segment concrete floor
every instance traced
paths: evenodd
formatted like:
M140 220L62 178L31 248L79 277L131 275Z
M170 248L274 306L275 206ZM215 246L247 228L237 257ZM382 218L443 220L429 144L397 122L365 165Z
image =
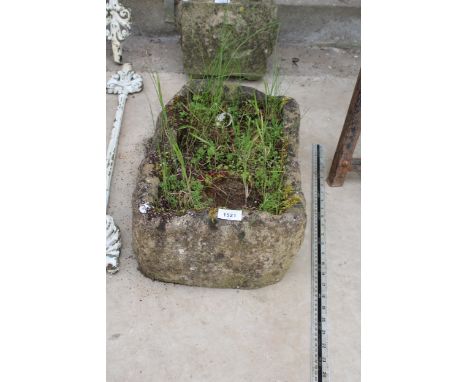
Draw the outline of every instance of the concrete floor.
M274 0L278 5L278 20L280 27L278 38L279 42L309 43L318 46L334 46L339 47L360 46L360 37L361 33L360 22L360 0ZM137 36L158 37L175 34L176 28L174 23L165 22L164 0L126 0L124 4L132 10L132 34Z
M140 38L127 40L123 60L131 62L144 78L144 91L129 98L126 107L112 186L109 211L122 231L123 247L120 273L107 276L107 381L112 382L182 382L187 381L212 382L304 382L310 380L311 337L310 252L311 245L310 224L301 250L285 278L278 284L257 290L224 290L189 287L151 281L140 274L131 247L131 195L135 184L137 168L143 156L143 141L153 134L153 120L160 112L149 72L155 70L159 72L165 100L169 100L188 79L182 72L180 51L174 40ZM360 52L289 45L282 45L277 48L277 58L281 68L284 93L296 99L301 108L300 158L303 188L310 218L311 148L312 143L322 144L326 151L326 167L329 167L342 126L360 64ZM332 381L360 382L360 177L350 173L343 188L326 188L327 248L329 267L329 354ZM107 95L107 135L109 139L117 100L116 96ZM108 77L117 69L107 51ZM291 63L291 57L301 58L297 66ZM262 82L253 82L252 86L262 89Z

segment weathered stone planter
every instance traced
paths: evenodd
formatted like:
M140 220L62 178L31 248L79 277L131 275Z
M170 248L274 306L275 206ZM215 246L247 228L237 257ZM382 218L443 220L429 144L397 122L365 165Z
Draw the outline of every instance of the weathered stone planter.
M159 180L154 174L156 155L154 143L151 139L147 145L145 158L140 165L136 188L133 197L133 247L142 273L155 280L197 286L225 288L258 288L277 282L283 277L299 250L303 241L306 222L305 201L301 189L301 182L299 166L297 159L300 117L298 104L292 99L287 99L283 111L284 132L288 140L288 156L286 160L286 184L291 185L293 191L301 200L279 216L256 210L243 210L243 221L230 221L217 219L213 211L190 211L181 216L158 212L157 197ZM251 97L255 94L258 100L264 99L265 94L248 87L237 87L243 97ZM188 89L186 85L174 98L187 95ZM159 129L161 122L160 118L156 124Z
M223 54L231 61L228 72L235 76L239 76L253 80L261 78L265 73L267 66L267 60L275 46L277 34L277 7L272 0L231 0L229 4L215 4L213 0L191 0L178 2L177 22L181 37L184 68L191 75L198 77L208 74L207 70L210 63L218 52L223 34L227 31L236 49L230 49Z

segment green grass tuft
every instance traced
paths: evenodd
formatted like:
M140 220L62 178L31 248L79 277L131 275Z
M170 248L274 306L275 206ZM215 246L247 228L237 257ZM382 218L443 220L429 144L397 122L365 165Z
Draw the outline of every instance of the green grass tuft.
M212 195L223 196L229 203L231 190L236 184L240 185L242 199L239 208L255 208L278 215L301 200L289 186L285 185L285 165L288 143L283 133L282 110L288 98L277 96L280 85L278 72L275 68L272 82L265 85L265 97L260 100L255 97L248 99L235 90L239 83L229 84L225 81L237 70L231 54L245 44L245 40L236 43L228 29L225 29L215 58L207 64L207 75L202 82L190 82L192 91L187 97L176 99L169 108L164 105L160 82L158 75L152 75L161 110L161 133L156 143L158 160L160 164L160 209L180 212L220 207L225 205L217 205ZM223 121L218 120L220 115L226 116ZM236 189L232 193L240 192Z

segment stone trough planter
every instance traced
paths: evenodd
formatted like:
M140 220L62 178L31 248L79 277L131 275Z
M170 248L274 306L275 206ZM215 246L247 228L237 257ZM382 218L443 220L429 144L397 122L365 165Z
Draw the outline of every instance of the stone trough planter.
M223 37L229 35L229 48L223 53L231 63L228 72L233 76L238 76L250 80L260 79L265 73L267 68L267 60L272 53L276 43L278 26L277 11L277 5L271 0L229 0L229 3L216 3L212 0L190 0L188 1L179 1L177 9L177 25L180 33L184 67L185 71L195 77L199 78L210 74L207 69L219 50Z
M159 180L155 175L155 144L151 139L146 146L146 155L139 168L137 183L133 196L133 248L138 260L139 270L146 276L154 280L196 286L223 288L257 288L278 282L285 274L299 250L303 241L306 222L305 201L301 189L301 180L298 159L298 140L300 119L299 108L295 100L287 98L282 112L284 129L288 144L287 157L285 163L286 184L290 185L293 193L297 196L299 201L282 213L277 215L254 209L243 209L241 222L217 219L216 210L189 211L181 216L159 212L157 202ZM266 94L249 87L239 87L237 91L246 97L256 96L260 101ZM188 89L186 85L171 101L168 105L177 97L187 95ZM161 117L157 122L157 130L161 125Z

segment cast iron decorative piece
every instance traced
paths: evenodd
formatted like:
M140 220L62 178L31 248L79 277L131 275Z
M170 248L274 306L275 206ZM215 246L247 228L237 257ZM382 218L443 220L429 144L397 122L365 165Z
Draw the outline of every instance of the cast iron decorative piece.
M130 20L131 13L129 9L122 6L118 0L107 0L106 7L106 31L107 39L112 41L112 46L114 61L117 63L122 64L122 51L121 42L129 36L131 27Z
M133 71L131 64L124 64L122 70L112 76L107 83L107 93L114 94L118 94L119 103L116 113L110 140L107 152L106 175L106 209L108 205L112 176L122 122L122 119L126 101L129 94L140 92L143 87L143 81L141 76ZM110 215L106 215L106 254L107 264L106 268L109 273L114 273L118 271L120 251L121 247L120 232L113 219Z

